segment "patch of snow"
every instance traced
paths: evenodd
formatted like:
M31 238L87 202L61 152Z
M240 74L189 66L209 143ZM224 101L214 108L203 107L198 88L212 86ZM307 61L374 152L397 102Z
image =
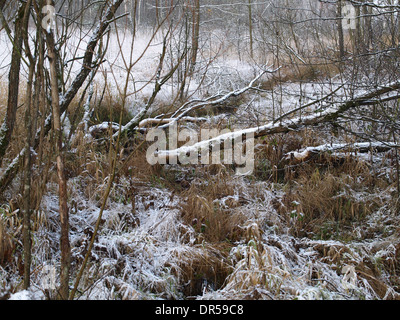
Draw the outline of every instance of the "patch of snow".
M44 300L45 298L44 293L39 290L31 289L29 290L24 290L11 295L9 299L10 300Z

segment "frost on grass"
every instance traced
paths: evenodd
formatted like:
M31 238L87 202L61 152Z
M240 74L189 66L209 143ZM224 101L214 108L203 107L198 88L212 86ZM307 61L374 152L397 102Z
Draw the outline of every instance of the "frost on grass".
M252 181L245 177L232 177L218 175L209 179L193 179L188 193L178 193L134 179L122 178L114 183L111 195L103 216L102 226L78 292L78 299L277 299L298 299L303 300L326 299L388 299L399 298L393 287L393 270L397 269L400 244L394 234L387 231L387 236L377 237L372 241L354 241L348 242L296 237L291 234L295 217L290 218L279 213L274 203L281 201L286 193L268 182ZM56 185L49 185L49 189L42 202L40 213L41 226L34 234L33 261L36 272L32 278L34 291L23 291L11 296L12 299L46 299L41 274L47 264L59 268L59 254L58 241L59 227ZM100 211L99 207L102 191L101 187L89 196L83 186L88 185L93 177L83 176L70 179L70 208L72 259L72 274L76 274L87 251L87 247ZM215 215L222 217L227 214L232 220L239 216L241 222L235 230L236 236L218 243L208 241L206 228L210 228L206 220L201 228L183 219L183 212L189 208L201 210L198 206L186 207L189 197L200 197L203 208L210 207ZM372 214L363 222L365 226L354 224L354 234L379 233L383 225L394 224L384 207ZM128 190L132 183L137 184L134 195ZM381 194L382 199L387 201L387 194ZM211 200L207 201L207 193Z
M132 214L132 203L125 203L121 196L121 186L116 186L112 198L103 215L104 220L94 248L89 266L82 287L87 289L80 299L109 299L158 298L183 298L179 292L177 274L179 274L179 255L192 249L191 230L180 222L179 200L167 191L155 188L150 188L135 195L135 212ZM94 201L87 201L80 194L75 194L75 198L79 203L80 210L71 216L72 228L74 232L71 238L74 259L79 262L86 252L88 238L91 234L99 213L98 204Z

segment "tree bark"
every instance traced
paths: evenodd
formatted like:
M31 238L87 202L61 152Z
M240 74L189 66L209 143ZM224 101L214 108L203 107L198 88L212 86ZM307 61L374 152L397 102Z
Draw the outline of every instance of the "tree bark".
M28 0L25 7L24 20L23 27L21 35L25 44L25 53L29 60L29 71L26 95L26 110L25 119L26 133L27 135L25 144L28 151L25 156L24 181L24 194L23 223L23 234L24 256L24 290L28 289L30 286L31 252L31 215L32 211L31 200L31 183L32 157L31 150L33 141L32 136L33 121L32 98L33 79L36 65L36 61L30 52L28 40L28 23L30 11L31 0Z
M338 0L337 5L337 17L338 19L337 23L338 31L339 51L340 60L343 60L345 55L344 39L343 28L342 21L343 23L342 4L342 0Z
M9 73L8 96L7 107L5 118L0 130L0 165L10 143L16 119L16 115L18 106L19 86L21 62L22 56L22 43L23 45L22 30L23 20L26 4L22 4L19 8L15 22L15 29L13 41L13 46L10 70ZM7 23L4 20L3 23Z
M193 12L193 28L192 33L193 31L192 42L191 64L190 67L190 74L191 76L194 72L197 61L197 57L199 48L200 26L200 0L193 0L195 1L194 5L195 5Z
M62 130L59 93L57 66L57 52L55 46L54 34L52 30L46 30L46 38L50 68L51 96L52 103L53 125L57 166L57 171L59 186L59 210L61 225L60 247L61 251L61 259L60 282L59 299L67 300L69 296L69 281L70 259L69 223L67 199L67 181L65 173L64 162L62 136ZM47 5L54 5L54 0L48 0Z
M220 145L220 149L222 150L226 140L232 140L240 134L246 140L246 134L254 134L255 138L276 134L286 133L312 126L329 123L333 123L339 119L344 113L354 108L361 106L368 106L378 104L384 101L396 100L400 98L397 94L391 97L381 98L384 95L395 91L400 90L400 80L368 93L359 96L335 107L328 108L328 109L319 113L292 119L290 117L293 113L298 112L300 108L291 111L282 116L277 120L271 122L265 125L246 129L228 134L223 134L214 138L196 143L190 147L186 146L173 150L162 150L158 152L158 156L169 161L170 158L177 157L181 154L187 154L193 152L197 152L211 145ZM164 129L167 125L158 127Z
M252 10L252 0L248 0L249 4L248 5L249 23L249 28L250 46L250 55L253 60L254 58L253 40L253 33Z

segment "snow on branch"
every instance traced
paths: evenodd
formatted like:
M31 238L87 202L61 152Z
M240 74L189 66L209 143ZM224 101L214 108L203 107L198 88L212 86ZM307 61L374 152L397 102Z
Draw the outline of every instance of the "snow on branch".
M158 66L157 71L155 78L155 85L151 96L146 104L137 115L133 118L125 125L121 128L121 132L116 132L113 137L117 140L118 134L123 135L127 133L136 131L139 124L146 116L149 110L153 104L162 87L170 80L178 69L182 62L186 56L187 52L185 51L180 57L176 63L167 73L167 74L161 77L161 72L162 72L167 51L167 38L169 34L169 30L163 40L163 47Z
M150 107L161 87L166 81L170 79L180 63L179 61L176 65L160 82L156 81L156 85L153 94L151 98L145 107L121 129L121 134L128 132L136 131L142 129L150 124L153 125L161 125L160 129L165 129L178 122L202 122L207 120L203 118L196 118L187 116L189 113L206 106L211 106L221 104L230 98L239 96L252 89L256 89L255 84L261 77L267 73L275 73L279 68L272 70L267 68L265 69L253 79L250 82L247 86L237 90L232 91L218 98L215 96L202 100L192 100L186 103L169 117L167 118L162 118L144 119ZM116 138L119 132L114 132L114 138ZM183 59L184 55L180 58Z
M91 72L93 68L92 64L96 46L104 34L107 30L110 24L113 20L116 12L124 0L114 0L100 20L98 25L92 35L88 43L83 57L83 61L81 69L78 74L73 81L71 85L67 91L64 95L60 97L60 110L62 114L68 107L87 78Z
M100 139L105 137L107 133L111 130L113 136L118 135L121 126L117 123L109 122L104 122L99 124L91 126L88 131L89 135L88 137L91 137L95 139ZM149 118L141 121L136 128L136 130L142 130L156 125L165 124L169 123L175 120L170 118L162 119L153 118ZM180 122L185 122L194 123L205 122L209 120L203 117L184 117L180 119ZM134 119L136 122L140 117L140 113L138 117L137 115Z
M255 138L273 134L284 133L297 130L309 126L313 126L321 124L334 122L339 118L347 111L353 108L364 105L371 105L371 101L379 101L378 98L392 92L400 89L400 80L381 87L374 91L364 94L362 94L344 103L337 106L332 106L320 112L318 111L313 114L307 116L303 116L291 119L290 118L282 119L278 122L276 121L272 121L263 126L249 128L238 131L228 133L206 140L196 143L191 146L186 146L172 150L164 150L158 152L158 156L167 158L174 157L179 157L179 155L184 154L198 152L214 145L219 145L221 149L223 148L225 141L230 140L232 141L240 136L245 137L253 134ZM288 115L293 112L289 112Z
M364 153L372 151L379 152L385 152L390 150L394 148L399 148L400 146L399 144L387 142L361 142L363 143L341 144L326 144L315 147L307 147L300 151L296 152L291 152L287 153L285 159L288 160L304 161L310 158L314 154L318 154L326 152L332 153L350 151L355 152Z
M250 82L247 86L237 90L232 91L226 94L221 97L214 100L207 99L199 102L197 101L192 107L190 102L185 104L174 113L171 118L178 120L183 117L192 112L206 106L211 106L220 104L224 102L230 98L239 96L252 89L255 89L255 84L261 77L267 73L271 74L277 72L280 68L272 70L266 68L253 79Z
M168 124L176 120L173 118L167 118L161 119L153 118L149 118L141 121L138 126L139 129L144 128L151 126L157 125ZM192 117L186 116L188 117L183 117L179 119L180 121L185 122L195 123L208 121L208 119L203 117Z

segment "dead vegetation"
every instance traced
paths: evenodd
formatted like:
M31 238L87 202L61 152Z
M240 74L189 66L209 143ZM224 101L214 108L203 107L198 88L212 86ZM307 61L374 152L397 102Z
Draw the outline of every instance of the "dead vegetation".
M150 166L145 159L146 146L138 135L129 152L122 150L118 160L125 165L116 177L96 243L82 285L81 298L138 299L156 297L170 299L361 299L399 299L399 244L397 238L399 233L396 200L396 176L391 153L383 153L380 161L381 167L372 166L369 158L363 159L355 157L350 153L343 158L325 152L299 163L286 157L288 153L322 143L313 130L308 130L258 139L254 175L246 177L236 177L232 166L215 165L193 166ZM106 145L89 148L82 138L66 162L69 178L73 261L72 270L78 267L86 251L111 166L109 149ZM1 237L0 256L1 267L10 271L22 269L15 259L22 253L18 239L21 226L18 210L14 211L8 206L2 206L0 232ZM51 200L55 178L50 174L48 179L49 187L43 191L42 205L34 219L34 232L52 237L51 230L57 231L56 212ZM43 237L35 251L37 261L46 261L50 253L58 250L54 244L46 243ZM343 271L346 266L353 266L357 277L355 285L349 288L343 281ZM34 281L41 281L38 273ZM46 253L40 246L48 247Z
M339 58L335 39L324 38L303 52L294 39L286 43L277 32L268 49L259 49L251 59L239 51L247 45L228 44L221 57L240 60L241 67L233 67L202 50L196 65L188 66L187 52L173 52L174 43L184 43L169 33L176 30L173 20L159 39L155 31L138 61L122 59L126 69L112 72L118 90L113 91L105 75L103 86L90 101L86 91L94 81L89 74L104 57L93 57L108 24L113 20L110 12L88 43L85 58L71 91L65 91L59 107L62 112L65 174L69 182L65 197L68 201L71 244L70 281L74 280L88 257L74 299L291 299L400 299L399 169L398 146L396 142L399 82L377 81L379 73L373 81L357 73L359 68L367 72L373 69L358 64L364 56L351 56L349 51ZM33 168L24 169L26 128L23 115L17 118L11 142L0 169L2 175L14 158L20 167L2 196L0 210L0 300L22 290L24 273L23 214L24 172L32 172L30 193L32 250L31 288L40 299L56 299L59 292L43 287L46 265L61 270L59 239L60 227L56 165L55 135L44 122L49 110L39 110L37 141L32 146ZM180 126L198 131L202 128L256 128L255 169L249 176L235 176L236 165L150 165L145 157L149 145L144 134L151 127L167 127L185 116L195 116ZM349 145L341 150L309 152L303 157L293 156L306 148L330 144L336 141ZM389 144L383 148L364 148L362 152L350 146L362 140L372 141L376 138ZM151 51L152 58L144 61L143 74L134 74L135 69L147 50L157 48L163 52ZM6 84L0 82L0 118L4 117ZM19 100L18 115L26 114L24 96ZM198 66L198 74L188 75L186 69ZM117 81L117 77L125 78L125 89ZM133 42L140 41L139 35L131 34ZM124 56L123 45L118 41L120 55ZM87 78L89 83L85 91L81 89ZM333 52L321 53L326 46ZM265 58L270 58L272 63L265 65ZM229 50L240 49L234 54Z

